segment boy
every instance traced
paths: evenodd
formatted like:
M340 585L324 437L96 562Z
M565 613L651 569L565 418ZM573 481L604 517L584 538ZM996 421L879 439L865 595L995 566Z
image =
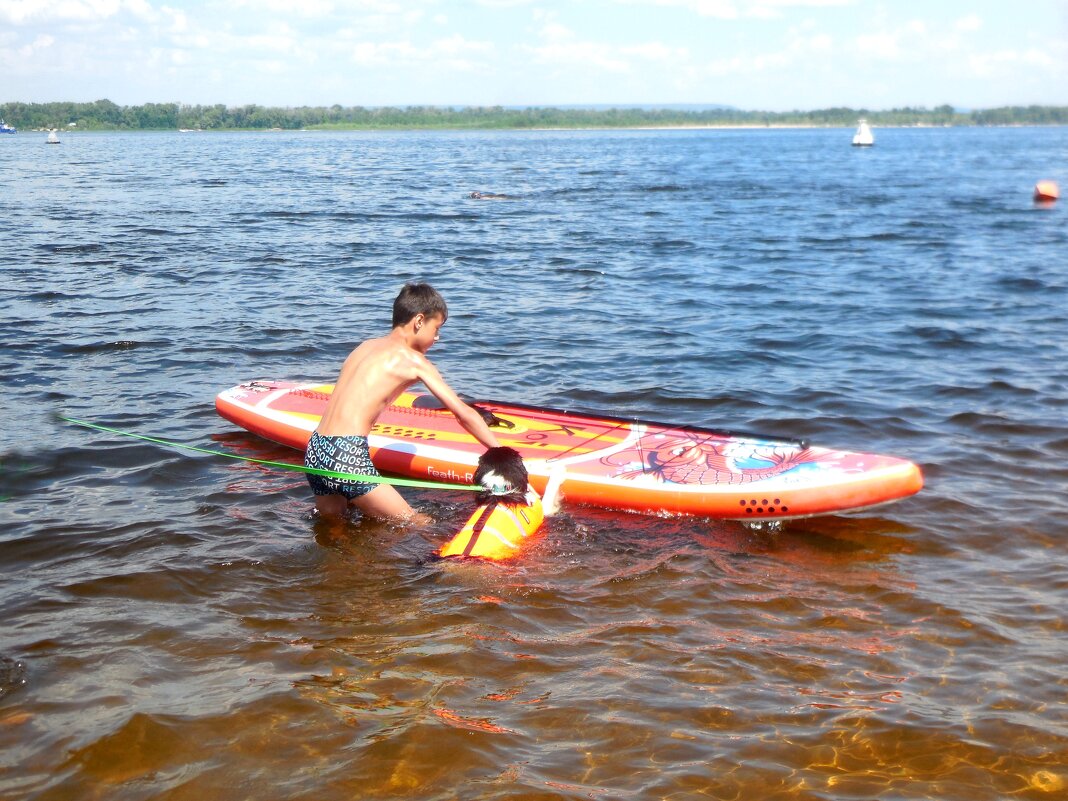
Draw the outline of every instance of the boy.
M488 449L500 444L479 413L461 400L444 380L425 354L438 339L440 329L447 319L447 307L442 296L427 283L405 284L394 302L391 333L383 337L365 341L347 357L321 420L308 445L305 462L308 467L367 475L378 475L370 459L367 437L379 414L403 391L419 381L451 411L466 430ZM347 479L334 479L309 474L307 478L314 492L316 507L322 516L342 517L351 505L370 517L403 522L428 523L430 518L416 513L392 486Z

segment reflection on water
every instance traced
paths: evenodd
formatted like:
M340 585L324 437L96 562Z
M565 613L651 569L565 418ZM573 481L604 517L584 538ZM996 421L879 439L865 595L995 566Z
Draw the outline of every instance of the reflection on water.
M1064 209L1032 206L1030 187L1066 149L1063 129L889 131L875 151L854 153L836 131L751 131L368 134L73 135L51 153L18 136L5 143L0 185L21 199L0 211L7 260L1 357L11 426L0 428L0 799L509 799L513 798L1054 799L1068 794L1064 535L1068 396ZM294 461L300 456L232 428L210 406L217 391L251 378L330 380L352 344L377 331L400 282L425 277L443 289L452 313L433 354L452 383L469 394L708 425L770 430L832 446L904 455L922 464L928 485L915 499L850 517L803 519L776 531L711 520L631 515L567 504L517 559L500 565L436 560L432 555L470 513L470 498L423 490L408 496L437 521L423 530L315 517L303 476L64 426L57 413L254 458ZM515 198L498 204L470 200L469 192L490 187Z

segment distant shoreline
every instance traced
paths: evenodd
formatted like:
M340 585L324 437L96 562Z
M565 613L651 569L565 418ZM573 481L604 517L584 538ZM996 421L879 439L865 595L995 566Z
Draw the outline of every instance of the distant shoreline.
M1017 106L960 112L948 104L931 109L922 107L875 110L840 107L803 111L768 112L721 108L688 110L666 107L563 108L553 107L448 107L426 106L390 107L266 107L253 104L237 107L152 103L136 106L120 106L104 99L90 103L0 103L0 117L19 129L150 130L521 130L652 129L730 130L843 128L856 126L861 117L875 127L979 127L1068 125L1068 106Z
M161 128L125 129L117 128L44 128L22 129L20 133L46 133L52 130L67 134L110 133L175 133L198 134L241 133L272 134L283 133L394 132L496 132L635 131L756 131L779 130L828 130L853 131L856 124L799 124L777 123L768 125L754 124L720 124L632 125L549 126L535 127L526 126L504 127L438 126L315 126L303 128L217 128L207 129ZM1019 128L1068 128L1068 123L1017 123L993 125L938 125L922 124L872 124L874 130L933 130L985 128L994 129Z

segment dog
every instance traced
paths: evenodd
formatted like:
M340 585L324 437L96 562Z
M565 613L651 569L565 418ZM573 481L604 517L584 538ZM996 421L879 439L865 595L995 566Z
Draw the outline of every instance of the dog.
M544 519L558 511L560 491L564 478L562 466L552 471L544 496L539 496L530 484L527 470L519 453L511 447L489 448L480 458L473 479L482 488L476 497L478 506L461 530L437 554L442 557L477 557L493 560L506 559L518 553L524 541L538 530Z

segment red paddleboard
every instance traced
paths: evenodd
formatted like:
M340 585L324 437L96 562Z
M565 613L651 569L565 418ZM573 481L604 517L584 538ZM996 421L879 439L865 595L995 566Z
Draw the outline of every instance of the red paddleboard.
M542 492L552 467L561 463L567 469L561 492L568 501L633 511L682 514L751 521L781 520L861 510L911 496L923 487L919 466L899 458L808 446L803 442L496 402L479 400L473 405L498 419L491 427L501 444L517 449L525 459L533 486ZM383 472L420 479L470 484L482 447L431 394L407 391L382 413L368 436L373 463ZM217 395L216 408L221 416L254 434L303 451L326 406L334 385L252 380Z

